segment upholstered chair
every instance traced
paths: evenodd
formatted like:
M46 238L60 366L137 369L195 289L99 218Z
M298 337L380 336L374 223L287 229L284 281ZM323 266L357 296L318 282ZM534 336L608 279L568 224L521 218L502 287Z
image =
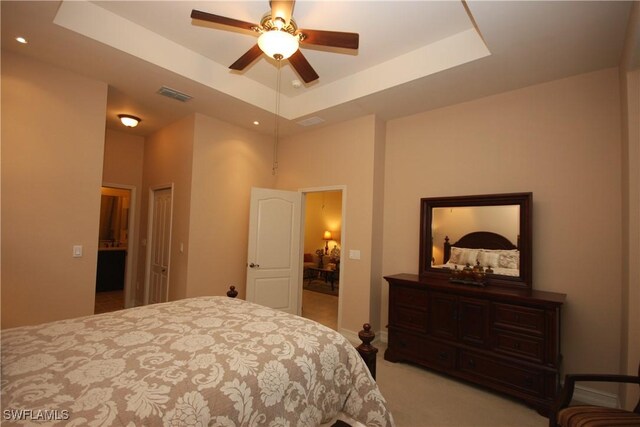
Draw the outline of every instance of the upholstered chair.
M556 406L549 419L549 427L602 427L633 426L640 427L640 399L633 410L628 410L590 405L578 405L570 406L576 382L588 381L595 382L634 383L640 385L640 363L637 376L625 375L591 374L566 374L564 385L556 401Z

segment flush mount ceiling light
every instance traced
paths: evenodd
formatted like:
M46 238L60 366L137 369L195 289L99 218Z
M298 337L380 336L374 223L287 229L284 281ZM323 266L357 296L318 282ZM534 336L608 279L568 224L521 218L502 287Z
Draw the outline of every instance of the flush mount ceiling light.
M22 44L26 44L28 43L26 39L23 37L20 36L15 38L16 41Z
M119 114L118 116L123 125L129 127L136 127L141 121L141 119L135 116L124 114Z

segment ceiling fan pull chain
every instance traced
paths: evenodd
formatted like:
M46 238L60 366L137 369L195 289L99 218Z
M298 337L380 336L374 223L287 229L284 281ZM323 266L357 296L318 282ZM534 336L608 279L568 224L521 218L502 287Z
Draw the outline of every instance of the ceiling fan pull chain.
M273 153L273 158L272 175L276 175L278 167L278 153L279 131L279 121L280 99L281 61L280 59L276 59L277 63L277 71L276 94L275 117L275 135Z

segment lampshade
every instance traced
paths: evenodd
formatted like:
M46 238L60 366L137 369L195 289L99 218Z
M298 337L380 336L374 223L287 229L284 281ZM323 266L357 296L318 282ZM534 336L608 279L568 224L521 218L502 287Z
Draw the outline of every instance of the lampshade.
M140 118L130 115L123 114L119 114L118 116L123 125L124 125L128 127L135 127L138 125L141 120Z
M299 46L298 38L285 31L273 30L262 33L258 39L258 44L261 50L270 57L276 59L287 59L297 51ZM276 56L283 56L280 58L276 58Z
M323 238L323 240L332 240L332 236L331 232L327 230L328 231L324 231Z

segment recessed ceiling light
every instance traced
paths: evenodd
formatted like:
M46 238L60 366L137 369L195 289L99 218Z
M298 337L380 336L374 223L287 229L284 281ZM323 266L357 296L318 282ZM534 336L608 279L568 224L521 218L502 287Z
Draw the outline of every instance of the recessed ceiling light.
M135 116L124 114L119 114L118 116L123 125L124 125L128 127L136 127L141 121L141 119Z
M24 37L18 36L20 37L16 37L16 41L20 42L18 43L26 44L28 43L26 39Z
M260 124L259 121L254 121L253 124L256 125L256 126Z

